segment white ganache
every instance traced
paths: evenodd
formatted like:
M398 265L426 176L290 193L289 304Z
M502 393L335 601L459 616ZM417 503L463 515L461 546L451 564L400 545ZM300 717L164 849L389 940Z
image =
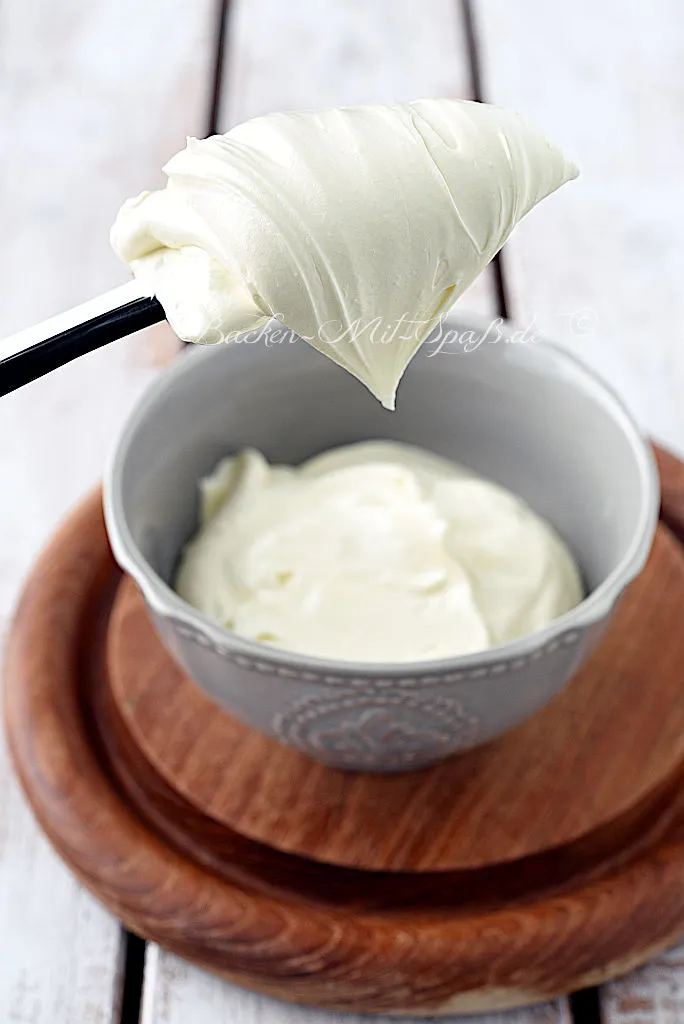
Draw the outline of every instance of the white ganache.
M545 197L578 174L576 167L540 133L515 113L486 104L461 100L427 99L410 103L269 114L242 123L221 136L192 140L163 168L169 180L164 190L143 193L123 204L110 235L115 252L129 265L146 293L157 295L174 330L184 340L208 344L224 341L262 326L274 317L363 382L387 408L393 408L397 386L409 361L446 311L490 262L521 218Z
M554 529L511 492L429 452L394 442L366 442L331 450L297 467L272 466L254 449L224 460L201 485L200 528L183 553L175 584L178 594L211 619L249 639L304 654L354 661L408 662L474 653L538 630L582 601L582 587L575 561Z

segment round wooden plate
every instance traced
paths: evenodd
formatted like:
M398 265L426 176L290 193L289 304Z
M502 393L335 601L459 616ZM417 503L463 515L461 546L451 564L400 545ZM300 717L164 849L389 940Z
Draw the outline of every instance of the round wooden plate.
M134 590L111 562L97 494L73 514L44 553L26 586L10 636L6 666L6 723L17 770L41 825L63 857L90 889L134 930L235 981L290 1000L341 1009L396 1013L451 1013L532 1003L610 977L650 957L684 929L684 791L684 699L680 682L684 632L679 626L684 590L684 551L662 525L649 568L625 599L614 626L593 661L546 710L499 742L427 772L389 778L345 775L316 765L254 734L211 706L171 663L152 632ZM660 452L664 521L684 537L684 465Z
M123 725L154 770L195 808L217 822L271 847L330 864L381 871L428 872L473 869L519 860L573 844L610 824L610 838L620 849L625 840L616 825L624 819L643 821L643 815L684 759L684 703L672 706L672 662L652 653L679 632L684 606L684 551L664 527L658 533L647 569L626 595L595 658L552 703L519 728L477 750L425 771L390 775L350 773L323 766L245 726L221 710L176 666L159 640L134 582L123 580L112 609L108 632L109 687Z

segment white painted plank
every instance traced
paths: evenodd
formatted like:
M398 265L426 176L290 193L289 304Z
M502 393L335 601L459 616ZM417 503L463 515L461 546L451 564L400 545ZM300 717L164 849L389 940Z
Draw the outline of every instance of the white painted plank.
M161 163L191 132L204 133L214 13L213 0L99 0L63 0L58 4L1 0L0 15L0 338L124 281L128 274L109 250L108 228L122 199L159 180ZM106 453L133 399L154 373L154 364L169 347L169 335L162 330L154 342L139 336L82 359L0 401L0 625L4 631L23 576L60 517L99 477ZM0 1021L40 1024L110 1024L118 985L120 930L117 923L84 892L43 840L12 776L5 748L0 743L0 920L4 929L0 965Z
M470 88L470 73L466 60L455 55L465 54L457 4L449 0L424 0L418 10L414 0L353 0L323 5L317 0L301 0L285 5L276 0L235 0L230 29L230 42L221 113L225 128L246 118L278 109L320 108L367 103L401 102L428 96L467 96Z
M307 0L284 4L275 0L233 0L220 117L221 131L250 117L273 110L401 101L428 96L469 97L470 70L458 4L451 0L379 0L373 3L357 0L328 4ZM227 1020L234 1024L358 1024L389 1019L323 1013L281 1003L237 989L153 946L149 946L141 1024L218 1024ZM565 1002L512 1013L479 1016L478 1024L570 1024ZM460 301L460 310L491 314L494 308L491 281L488 275L475 284Z
M471 97L471 76L459 6L456 0L349 0L325 5L318 0L298 0L286 4L278 0L234 0L220 117L222 131L248 118L275 110L330 107L372 103L403 102L425 97ZM456 305L459 310L489 313L492 308L492 286L488 273L476 281Z
M184 145L186 133L204 133L210 92L209 55L214 27L213 0L106 0L95 5L84 0L64 0L56 4L3 0L0 8L0 142L3 158L0 167L2 242L0 249L0 337L95 295L128 278L128 272L109 248L109 229L123 198L163 183L161 168L171 154Z
M564 5L541 0L473 0L483 57L483 81L486 99L518 109L541 127L578 162L582 175L526 218L506 248L506 266L515 317L526 323L535 319L539 329L566 344L613 382L648 430L677 449L684 450L684 348L682 344L684 255L684 208L680 171L684 158L681 114L684 95L684 39L681 0L653 0L647 6L635 0L580 0Z
M141 1024L222 1024L226 1022L233 1024L395 1024L399 1020L404 1024L428 1024L428 1020L456 1024L572 1024L567 1007L562 1008L557 1004L546 1004L528 1009L474 1016L428 1018L376 1016L326 1012L285 1003L229 986L218 979L153 946L148 946Z
M680 1024L684 1019L684 947L678 947L659 957L646 967L604 987L601 994L601 1007L604 1024Z
M119 988L120 962L120 931L116 923L78 884L57 859L38 830L17 785L10 781L4 745L0 753L0 916L3 927L0 962L0 1021L21 1024L109 1024Z

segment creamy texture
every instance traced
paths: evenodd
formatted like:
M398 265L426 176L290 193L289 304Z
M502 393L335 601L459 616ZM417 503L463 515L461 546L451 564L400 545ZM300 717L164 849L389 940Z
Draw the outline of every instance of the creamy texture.
M272 466L254 449L222 461L212 475L201 482L201 527L183 554L175 586L180 596L212 619L247 638L301 653L345 660L407 662L472 653L536 631L580 602L583 596L577 566L556 532L510 492L422 449L391 442L368 442L332 450L297 467Z
M517 222L538 202L578 173L574 165L517 114L482 103L435 99L404 104L271 114L239 124L225 135L193 140L163 168L169 180L165 190L144 193L123 205L111 232L112 245L150 294L156 294L176 332L184 339L210 345L259 327L274 317L362 381L389 409L394 407L396 387L410 359L441 317L496 254Z

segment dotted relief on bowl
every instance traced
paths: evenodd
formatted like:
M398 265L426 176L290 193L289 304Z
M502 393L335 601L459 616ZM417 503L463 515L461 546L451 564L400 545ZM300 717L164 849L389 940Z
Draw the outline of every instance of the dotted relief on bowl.
M349 691L331 699L309 696L296 701L275 717L272 725L275 735L283 742L306 751L313 757L342 767L359 768L407 768L441 758L453 752L455 748L471 746L477 739L478 721L467 713L461 703L448 698L438 697L422 699L403 694L375 694L360 695L358 691Z

